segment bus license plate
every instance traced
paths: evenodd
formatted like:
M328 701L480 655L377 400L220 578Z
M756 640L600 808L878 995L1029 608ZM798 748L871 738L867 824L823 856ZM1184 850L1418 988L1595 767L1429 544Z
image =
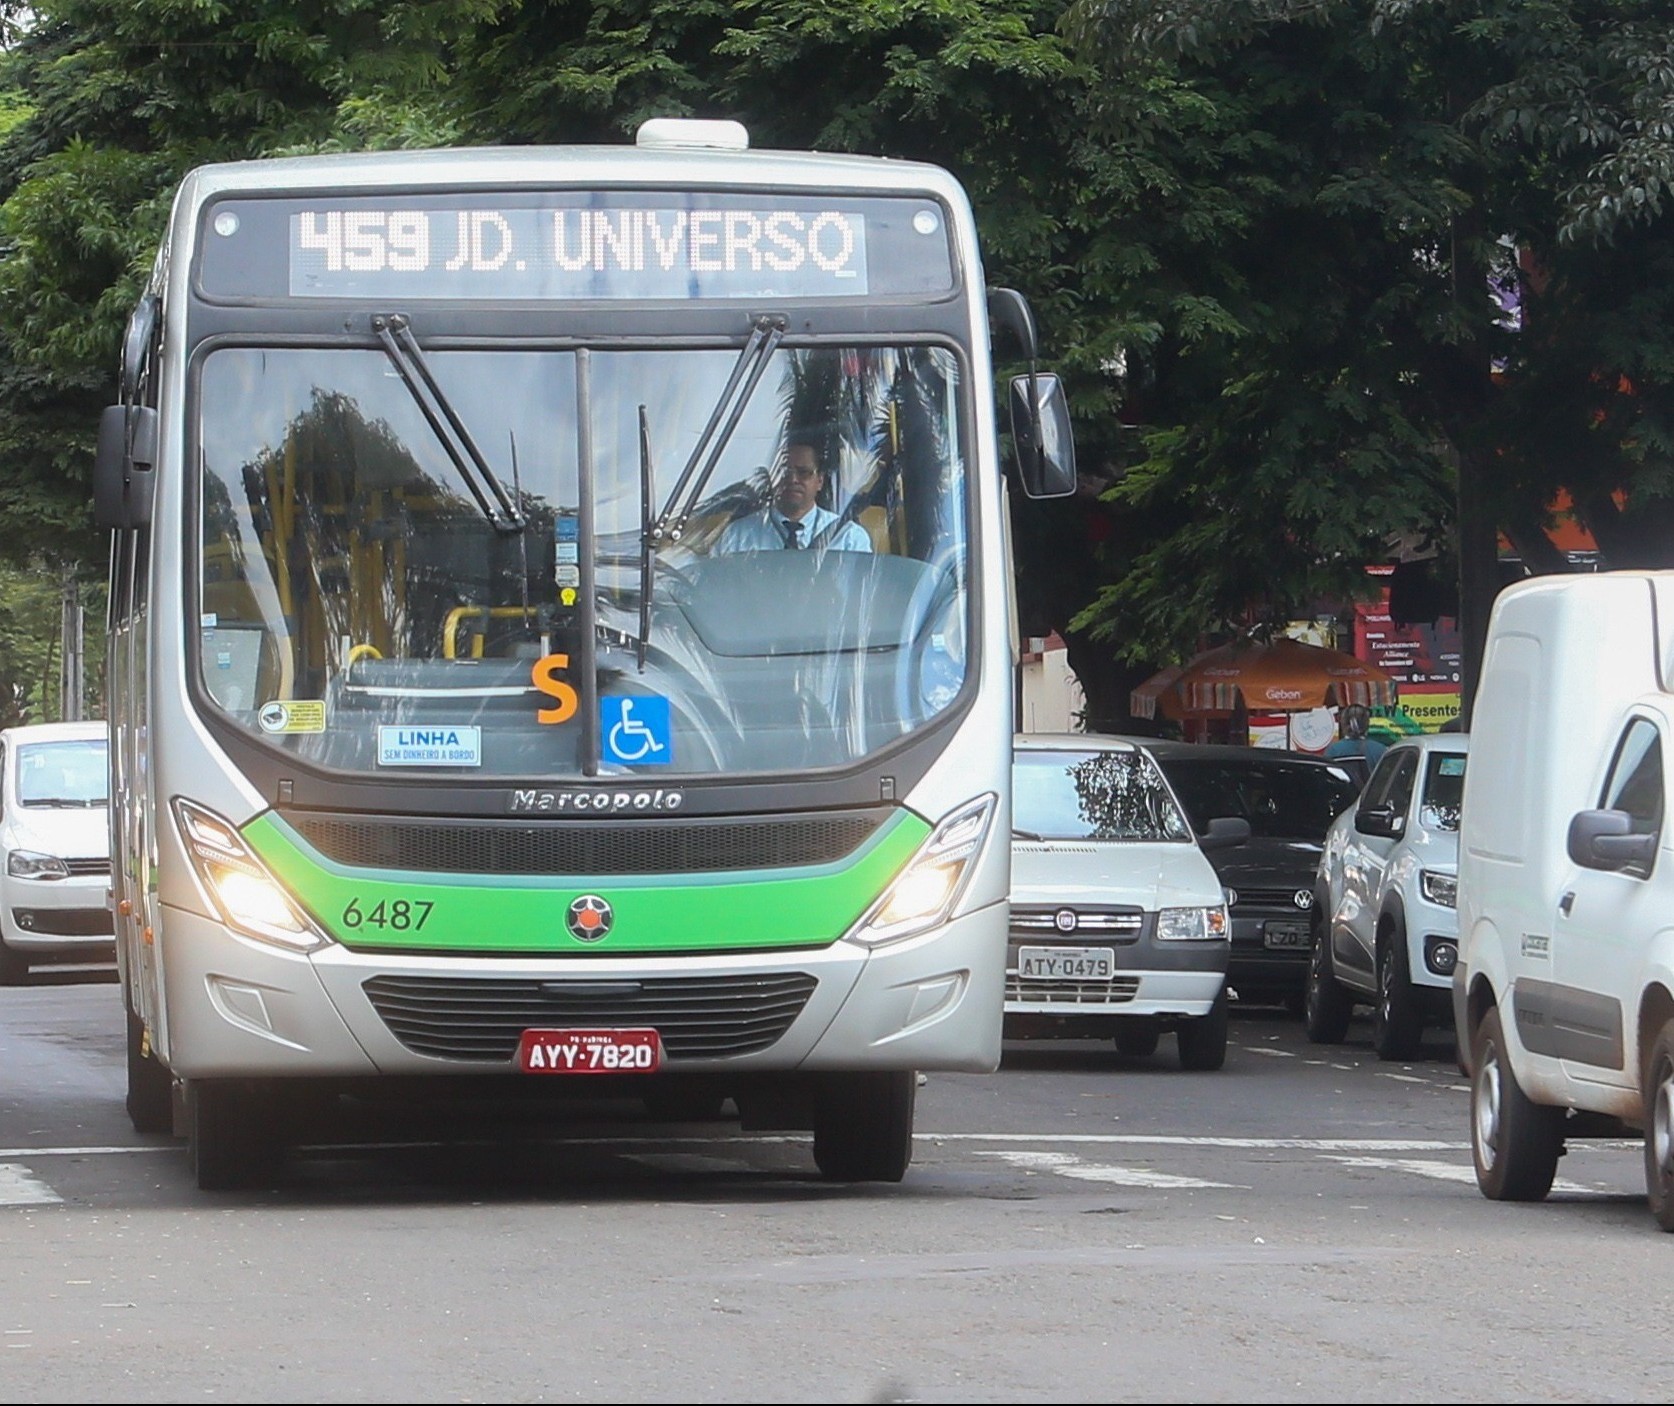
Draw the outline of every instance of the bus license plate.
M522 1072L540 1074L636 1074L657 1072L662 1064L662 1044L657 1030L650 1028L618 1028L614 1029L528 1029L523 1032L518 1049L518 1066Z
M1074 948L1020 947L1019 952L1019 975L1021 979L1108 981L1114 978L1114 948Z
M1266 922L1263 932L1265 946L1270 949L1282 949L1291 950L1308 948L1311 944L1311 933L1308 925L1304 923Z

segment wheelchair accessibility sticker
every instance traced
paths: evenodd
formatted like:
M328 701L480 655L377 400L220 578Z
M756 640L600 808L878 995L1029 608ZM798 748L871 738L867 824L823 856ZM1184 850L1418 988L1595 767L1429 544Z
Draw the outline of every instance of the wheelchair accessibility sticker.
M609 763L639 766L669 764L672 760L672 748L670 703L666 697L641 695L629 696L600 696L600 722L602 737L602 759Z

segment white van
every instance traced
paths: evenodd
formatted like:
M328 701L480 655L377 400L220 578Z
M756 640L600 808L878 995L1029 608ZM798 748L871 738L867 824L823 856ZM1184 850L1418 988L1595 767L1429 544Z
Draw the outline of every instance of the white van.
M32 963L114 958L113 920L109 905L110 861L106 723L74 723L23 725L0 733L0 985L23 982Z
M1549 1191L1567 1137L1643 1133L1650 1207L1664 1230L1674 1230L1674 828L1667 826L1669 762L1674 756L1674 573L1621 572L1528 580L1504 590L1493 608L1475 709L1461 823L1458 892L1460 952L1452 991L1462 1066L1471 1075L1471 1132L1478 1184L1492 1200L1539 1200Z
M1182 1068L1214 1071L1224 1063L1228 1025L1226 975L1230 953L1230 925L1222 886L1155 759L1133 743L1090 735L1021 734L1014 739L1011 915L1005 1009L1008 1036L1095 1036L1113 1038L1121 1054L1143 1058L1154 1052L1165 1029L1175 1032ZM1231 844L1249 839L1246 819L1213 820L1204 844Z

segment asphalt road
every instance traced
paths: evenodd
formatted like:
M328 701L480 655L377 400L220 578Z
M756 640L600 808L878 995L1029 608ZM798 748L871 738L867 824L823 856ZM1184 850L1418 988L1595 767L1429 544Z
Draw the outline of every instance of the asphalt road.
M1168 1039L1154 1058L1130 1062L1095 1041L1012 1043L996 1076L930 1075L920 1091L914 1166L901 1186L839 1187L818 1180L805 1137L741 1136L734 1123L654 1124L633 1105L601 1105L538 1124L506 1124L497 1109L443 1125L418 1116L361 1144L305 1149L270 1190L200 1194L177 1142L133 1135L124 1114L119 995L110 981L45 973L0 999L0 1401L1220 1401L1667 1400L1668 1241L1647 1213L1636 1145L1575 1143L1547 1204L1497 1206L1476 1192L1466 1140L1467 1094L1445 1032L1413 1064L1380 1064L1360 1022L1340 1049L1308 1046L1297 1023L1276 1010L1238 1012L1224 1070L1184 1074Z

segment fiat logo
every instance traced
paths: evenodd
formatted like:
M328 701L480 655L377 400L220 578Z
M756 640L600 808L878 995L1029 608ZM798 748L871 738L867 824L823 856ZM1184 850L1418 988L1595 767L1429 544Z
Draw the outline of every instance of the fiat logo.
M608 934L613 924L613 911L611 905L601 897L589 893L576 898L569 906L566 918L566 925L571 935L581 942L594 942L600 940Z
M1314 896L1311 890L1305 889L1299 889L1293 895L1293 902L1298 909L1305 910L1311 909L1314 903Z
M1069 933L1075 931L1077 926L1077 916L1073 909L1058 909L1054 915L1054 924L1057 930L1064 933Z

